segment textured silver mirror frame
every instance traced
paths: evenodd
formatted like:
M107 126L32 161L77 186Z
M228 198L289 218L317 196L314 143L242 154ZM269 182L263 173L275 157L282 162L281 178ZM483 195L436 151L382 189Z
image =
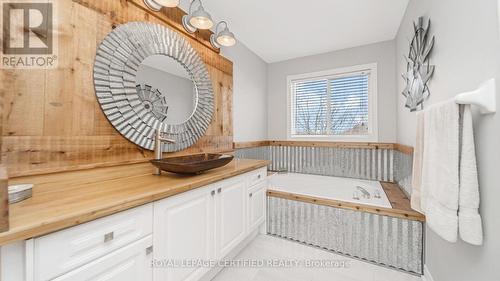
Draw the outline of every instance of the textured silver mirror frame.
M141 147L150 150L154 150L154 139L155 131L159 130L168 138L176 140L176 143L169 143L163 144L163 151L168 152L179 151L191 146L203 136L211 122L214 110L214 99L211 79L204 63L196 51L181 35L161 25L143 22L131 22L117 27L107 35L98 48L94 64L94 84L97 98L102 110L109 121L124 137ZM197 91L198 100L197 105L191 117L183 123L175 125L166 124L162 122L144 108L137 93L135 77L142 61L152 55L166 55L178 61L189 73Z

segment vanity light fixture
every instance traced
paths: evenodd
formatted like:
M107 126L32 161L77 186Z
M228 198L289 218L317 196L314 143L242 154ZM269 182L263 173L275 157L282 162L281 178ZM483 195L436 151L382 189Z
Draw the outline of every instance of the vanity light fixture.
M177 7L179 4L180 0L144 0L144 2L149 9L156 11L161 11L159 10L163 7L167 7L170 8Z
M217 24L215 31L210 37L210 41L213 47L218 48L222 46L228 47L232 46L236 44L236 40L234 35L233 33L229 31L227 22L226 21L222 21ZM225 25L223 29L219 31L219 27L223 26L221 25Z
M182 17L182 25L188 33L194 33L198 29L207 30L212 28L214 24L211 16L204 8L201 0L192 0L190 3L188 13ZM215 48L221 48L222 46L229 47L236 44L236 40L234 34L229 29L226 21L221 21L216 25L215 32L210 37L211 45ZM158 11L163 7L168 7L173 8L179 5L180 0L143 0L146 6L152 10ZM197 6L196 10L193 9Z
M210 29L213 25L213 21L209 13L205 11L201 0L193 0L190 4L189 9L189 13L183 16L182 21L184 27L188 32L193 33L198 29ZM193 7L197 2L199 6L194 12Z

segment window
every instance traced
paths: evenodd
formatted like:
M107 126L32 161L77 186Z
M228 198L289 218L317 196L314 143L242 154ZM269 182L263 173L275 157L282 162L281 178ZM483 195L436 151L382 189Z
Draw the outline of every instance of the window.
M289 97L289 139L311 139L377 141L376 114L376 64L372 64L322 72L290 76L288 77Z

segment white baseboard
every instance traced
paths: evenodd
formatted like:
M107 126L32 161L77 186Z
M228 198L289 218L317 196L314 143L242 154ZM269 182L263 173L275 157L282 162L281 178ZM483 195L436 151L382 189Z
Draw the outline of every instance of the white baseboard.
M424 265L424 276L423 274L421 278L422 280L423 281L434 281L434 280L431 274L426 265Z

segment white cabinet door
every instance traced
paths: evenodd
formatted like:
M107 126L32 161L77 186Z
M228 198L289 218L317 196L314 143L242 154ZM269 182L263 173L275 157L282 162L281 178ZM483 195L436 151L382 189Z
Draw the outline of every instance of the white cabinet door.
M55 281L86 281L90 280L109 281L153 281L151 262L152 238L151 235L132 243L109 254L78 268L57 278L53 279Z
M216 210L217 230L216 234L217 240L217 258L223 258L236 246L245 238L246 232L246 181L244 177L237 177L220 184L217 188L217 206Z
M215 189L209 187L205 187L200 189L195 190L173 197L158 201L154 203L154 224L153 228L154 244L155 249L154 256L156 266L153 271L155 281L172 281L197 280L210 269L207 267L200 267L182 266L183 262L198 260L209 260L213 258L215 249L214 248L214 220ZM171 266L176 263L178 265Z
M248 230L251 231L255 230L261 223L265 221L266 211L266 190L267 182L263 182L259 184L250 188L248 192Z

